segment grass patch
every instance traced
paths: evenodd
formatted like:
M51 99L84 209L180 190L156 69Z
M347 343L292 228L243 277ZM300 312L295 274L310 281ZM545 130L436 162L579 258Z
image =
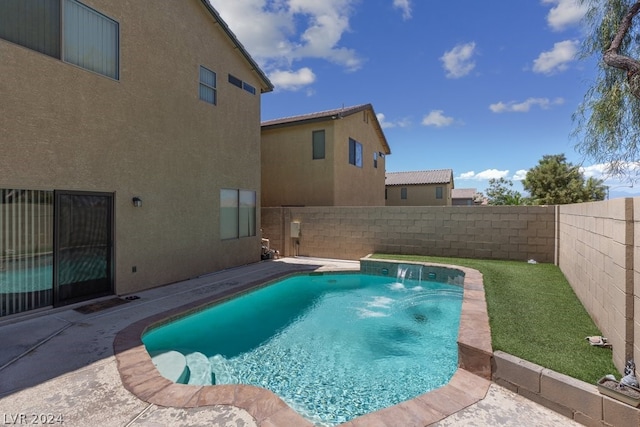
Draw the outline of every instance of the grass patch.
M566 375L593 384L606 374L619 374L612 361L611 350L590 346L586 340L586 336L601 334L558 267L552 264L530 264L518 261L505 261L382 254L376 254L371 258L452 264L472 268L481 272L483 276L494 351L499 350Z

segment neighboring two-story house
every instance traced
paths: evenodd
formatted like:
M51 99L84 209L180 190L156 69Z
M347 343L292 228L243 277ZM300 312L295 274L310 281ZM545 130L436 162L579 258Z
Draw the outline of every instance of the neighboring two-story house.
M112 1L108 0L1 0L0 11L0 197L0 316L112 294L124 294L260 260L259 214L260 184L260 96L274 87L207 0Z
M453 170L449 169L443 169L441 170L433 170L386 173L385 189L386 206L452 206L452 191L454 188Z
M390 148L371 104L350 107L262 122L261 168L262 172L262 191L261 206L266 207L291 206L384 206L385 156L390 155Z

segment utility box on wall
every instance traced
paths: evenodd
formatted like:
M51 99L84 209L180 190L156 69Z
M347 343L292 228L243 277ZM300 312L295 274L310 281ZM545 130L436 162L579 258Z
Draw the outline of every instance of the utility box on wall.
M300 236L301 227L301 223L299 222L291 222L290 225L290 230L291 238L299 238Z

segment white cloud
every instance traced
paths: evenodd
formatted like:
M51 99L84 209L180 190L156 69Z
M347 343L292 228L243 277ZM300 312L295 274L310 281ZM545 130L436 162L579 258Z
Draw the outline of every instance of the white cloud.
M558 31L562 30L572 25L579 23L586 13L587 11L587 4L581 4L579 0L543 0L542 4L550 4L554 5L549 12L547 16L547 23L553 30Z
M580 167L580 171L584 174L585 177L592 177L596 178L601 179L606 177L607 164L597 164L584 167Z
M473 179L474 175L475 177L475 173L474 171L471 171L463 173L456 179Z
M452 117L448 117L444 115L442 110L433 110L424 117L422 121L422 125L426 126L445 127L453 124L454 120Z
M393 0L393 4L394 8L397 8L401 10L403 15L403 19L406 20L411 18L412 17L412 13L411 4L410 0Z
M445 52L440 59L443 63L443 66L446 71L446 77L451 78L460 78L470 73L475 68L475 63L472 59L475 53L475 42L469 42L471 43L461 44L456 46L449 51Z
M534 106L538 106L543 109L547 109L555 105L560 105L564 103L564 98L557 98L553 100L546 98L530 98L522 102L511 101L506 103L501 101L490 105L489 108L493 113L516 112L528 112Z
M312 83L316 80L316 76L307 66L296 71L289 71L277 70L270 73L269 78L274 85L276 89L289 90L296 91Z
M407 118L394 121L387 121L386 116L382 113L377 113L376 116L382 128L391 128L398 127L402 128L409 127L412 122Z
M488 169L478 173L471 171L463 173L455 179L468 180L475 180L479 181L493 179L505 178L509 175L509 170Z
M359 0L226 0L209 0L214 7L247 50L267 73L276 72L281 69L290 68L295 61L305 58L319 58L339 65L350 71L354 71L361 67L363 60L355 50L340 45L343 34L349 31L349 22L354 6ZM300 87L295 85L290 87L296 90Z
M578 48L579 42L575 40L567 40L561 42L555 43L552 50L543 52L534 60L533 67L533 71L537 73L550 74L563 71L568 68L568 63L574 61L578 52Z
M528 170L521 169L521 170L516 171L512 178L512 180L517 181L521 181L525 179L527 174Z
M621 162L615 166L621 171L622 175L614 175L610 169L611 163L602 163L585 166L581 166L580 170L587 178L592 177L604 180L607 185L618 185L625 180L628 183L633 182L637 183L640 176L640 163L636 162Z

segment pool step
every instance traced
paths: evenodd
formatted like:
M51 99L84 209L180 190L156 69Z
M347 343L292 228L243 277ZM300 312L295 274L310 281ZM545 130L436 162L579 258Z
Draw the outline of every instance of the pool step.
M185 383L189 377L189 370L185 356L181 353L176 351L167 351L162 353L152 354L152 361L160 373L166 378L177 383Z
M186 355L186 362L190 372L190 376L188 382L189 385L210 385L215 384L213 377L211 364L207 356L199 352L195 352Z
M213 374L214 382L220 384L232 384L237 383L233 376L232 372L233 372L226 359L222 356L218 354L214 356L210 359L211 365L211 370Z

